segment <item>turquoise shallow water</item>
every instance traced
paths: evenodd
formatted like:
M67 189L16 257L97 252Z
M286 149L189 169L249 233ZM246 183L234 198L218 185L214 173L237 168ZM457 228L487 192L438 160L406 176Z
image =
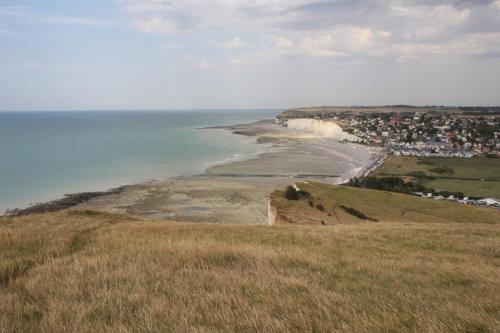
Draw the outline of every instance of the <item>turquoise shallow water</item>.
M32 203L54 199L68 193L84 191L102 190L121 185L182 175L190 175L202 173L209 166L233 159L244 158L261 152L264 147L254 143L254 139L233 134L229 131L213 129L200 131L198 127L242 123L276 116L277 111L259 110L229 110L225 111L113 112L44 112L0 113L0 213L9 208L26 206Z

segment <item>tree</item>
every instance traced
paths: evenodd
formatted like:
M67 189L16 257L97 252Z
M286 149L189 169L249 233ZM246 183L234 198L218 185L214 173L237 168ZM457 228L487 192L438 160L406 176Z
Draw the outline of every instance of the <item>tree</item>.
M285 198L287 198L289 200L299 200L299 195L294 187L289 185L286 189L284 195L285 193Z

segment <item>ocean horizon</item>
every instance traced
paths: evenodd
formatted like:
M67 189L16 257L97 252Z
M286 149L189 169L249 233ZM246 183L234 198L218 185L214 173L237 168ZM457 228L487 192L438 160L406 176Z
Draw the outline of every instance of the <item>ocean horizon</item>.
M57 199L69 193L106 190L118 186L174 177L201 174L211 166L254 156L266 149L266 145L255 144L255 138L236 135L224 129L199 129L206 127L250 122L275 116L279 110L225 110L155 111L42 111L0 112L0 215L7 209L22 208L35 203Z

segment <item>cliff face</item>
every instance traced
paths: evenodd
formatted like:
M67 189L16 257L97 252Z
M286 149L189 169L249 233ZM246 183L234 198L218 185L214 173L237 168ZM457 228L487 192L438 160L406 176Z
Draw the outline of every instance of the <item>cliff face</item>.
M361 140L354 135L344 132L341 127L332 121L316 119L304 118L299 118L295 119L288 119L288 128L312 133L319 137L330 138L340 141L347 140L345 141L357 142Z
M285 215L280 212L273 204L271 198L268 202L268 218L269 218L268 222L270 225L281 224L286 224L295 223Z

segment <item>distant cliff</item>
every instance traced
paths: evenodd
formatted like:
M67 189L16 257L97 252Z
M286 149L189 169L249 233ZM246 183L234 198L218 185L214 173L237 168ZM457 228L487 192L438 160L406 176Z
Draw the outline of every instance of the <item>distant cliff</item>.
M362 140L354 135L344 132L340 126L333 121L307 118L295 118L293 119L288 119L287 124L290 129L302 131L311 133L319 137L330 138L340 141L346 141L357 142Z

